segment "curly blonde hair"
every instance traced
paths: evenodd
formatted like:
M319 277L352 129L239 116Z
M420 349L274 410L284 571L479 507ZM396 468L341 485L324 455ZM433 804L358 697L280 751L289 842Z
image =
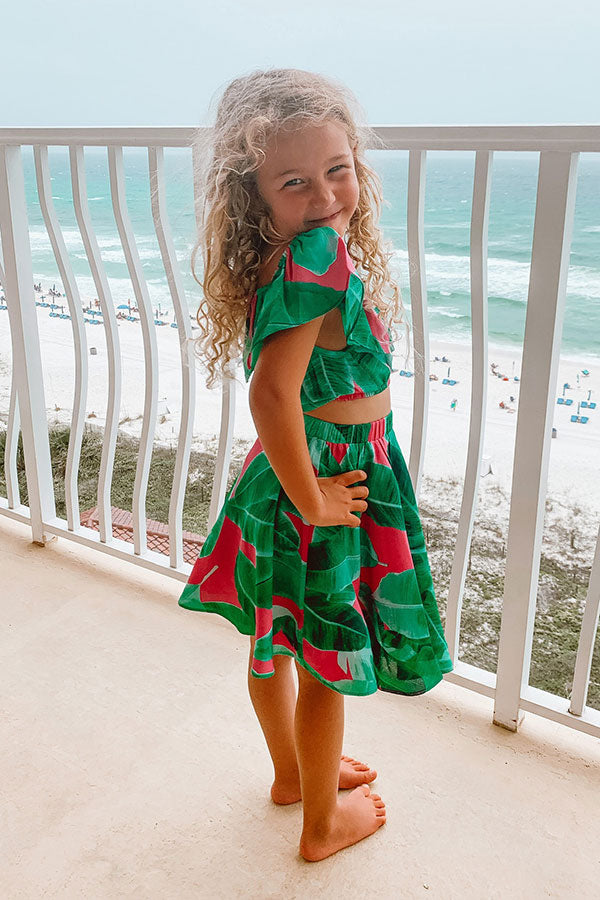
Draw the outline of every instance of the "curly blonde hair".
M217 107L215 126L195 131L192 146L197 208L198 236L191 255L192 275L204 291L196 316L201 336L193 339L194 353L208 365L207 388L212 388L219 377L233 377L232 360L239 361L244 349L245 326L250 302L257 288L259 272L271 246L283 242L271 219L269 208L258 190L256 172L265 159L265 147L271 137L282 129L333 120L344 128L353 151L359 190L358 205L348 225L347 250L365 284L364 307L370 309L378 308L382 320L390 327L393 342L398 339L394 323L405 323L408 349L410 325L406 320L399 287L390 274L389 261L394 251L386 246L377 223L381 211L382 189L380 178L363 158L367 146L382 148L386 146L363 120L362 109L349 89L327 76L293 68L271 68L235 78L226 88ZM200 279L195 268L198 251L202 251L204 271Z

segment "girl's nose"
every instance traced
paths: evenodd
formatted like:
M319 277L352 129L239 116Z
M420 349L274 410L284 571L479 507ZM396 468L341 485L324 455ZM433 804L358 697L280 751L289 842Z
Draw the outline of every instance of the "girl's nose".
M335 194L331 186L324 183L320 183L315 186L315 206L319 207L323 210L328 210L335 202Z

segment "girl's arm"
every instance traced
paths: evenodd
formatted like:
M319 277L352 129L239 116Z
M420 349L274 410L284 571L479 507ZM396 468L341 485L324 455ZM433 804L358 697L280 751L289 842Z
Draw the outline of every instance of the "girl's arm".
M249 307L244 358L246 381L253 374L249 395L251 411L263 449L286 494L302 516L313 524L325 525L344 524L355 527L361 523L351 512L364 509L365 487L350 487L353 483L367 477L358 470L320 478L316 475L308 449L300 394L312 352L326 313L339 307L344 317L348 287L355 268L342 237L330 226L321 226L295 235L280 260L272 282L256 291ZM363 283L354 275L361 288Z
M257 362L249 391L249 404L259 439L270 464L288 497L304 518L311 520L320 509L323 501L307 445L300 396L301 386L324 318L322 314L304 324L274 334L265 340Z

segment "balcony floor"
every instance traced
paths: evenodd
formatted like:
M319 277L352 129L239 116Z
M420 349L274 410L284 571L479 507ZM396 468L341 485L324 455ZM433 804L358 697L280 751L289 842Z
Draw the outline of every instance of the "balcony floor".
M246 690L248 639L219 617L182 610L176 603L183 584L60 538L44 548L32 544L29 527L0 516L0 569L2 573L2 737L4 811L0 858L4 897L169 898L300 898L321 893L332 898L423 898L480 898L598 897L600 809L598 802L600 747L596 739L528 713L517 735L491 724L492 700L445 681L424 696L404 698L380 692L368 698L347 698L344 752L366 761L380 772L372 788L386 800L388 821L375 835L319 863L306 863L298 853L302 804L278 808L268 798L273 768Z

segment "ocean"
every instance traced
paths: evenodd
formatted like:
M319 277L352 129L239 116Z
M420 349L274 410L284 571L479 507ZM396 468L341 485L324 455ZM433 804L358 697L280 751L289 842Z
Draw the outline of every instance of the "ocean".
M470 342L469 241L473 175L475 154L430 152L427 159L425 203L425 255L430 337L464 344ZM515 350L523 345L537 183L538 153L509 154L497 152L493 159L488 242L488 332L490 344ZM585 362L586 356L600 357L600 160L596 154L579 154L575 214L561 352ZM127 147L124 152L129 213L153 308L173 311L151 216L147 150ZM102 148L85 148L89 206L115 306L135 300L113 214L109 185L107 151ZM408 155L405 151L368 151L367 158L383 180L384 200L380 222L383 233L395 249L393 265L409 320L410 314L406 221ZM166 195L172 235L191 315L196 311L201 290L190 272L190 254L194 241L191 156L186 149L166 149L165 154ZM68 150L60 147L49 150L54 203L83 303L97 296L73 210ZM34 277L46 289L55 285L57 290L64 291L39 206L32 149L27 147L23 151Z

